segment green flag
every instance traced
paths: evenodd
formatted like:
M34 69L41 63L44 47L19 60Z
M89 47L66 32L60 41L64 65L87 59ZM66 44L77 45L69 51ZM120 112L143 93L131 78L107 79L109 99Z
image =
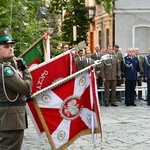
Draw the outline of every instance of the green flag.
M42 38L36 42L34 43L36 44L34 44L22 54L18 57L24 58L23 59L26 63L28 67L39 64L43 62L44 62L44 51L43 38Z

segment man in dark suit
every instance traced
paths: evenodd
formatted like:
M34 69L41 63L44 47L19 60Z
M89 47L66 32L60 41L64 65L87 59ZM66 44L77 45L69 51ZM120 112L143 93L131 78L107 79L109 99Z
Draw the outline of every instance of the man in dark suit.
M87 67L88 66L92 65L93 63L94 65L94 61L91 57L91 51L90 50L86 50L85 53L85 59L83 59L83 61L81 63L82 69Z
M147 83L147 105L150 106L150 54L144 57L144 66L143 64L144 74L145 80Z
M121 63L121 69L123 80L125 83L125 102L126 106L136 106L135 101L135 90L137 78L137 74L139 72L140 74L140 69L139 62L138 58L134 56L134 52L133 48L128 48L127 51L127 56L124 57Z
M99 46L98 44L94 47L95 51L91 56L91 58L95 60L96 62L96 60L100 60L101 58L104 54L101 53L100 44ZM103 83L101 76L100 69L101 66L98 67L97 66L95 72L96 70L96 76L97 86L98 88L102 87ZM104 93L98 92L99 102L102 106L102 96L103 98L102 94Z
M94 47L95 51L91 56L92 59L96 60L100 60L102 55L104 54L101 54L100 46L98 45L97 45Z
M82 49L78 51L78 55L75 59L76 66L77 70L78 71L82 69L83 69L82 63L81 63L85 58L84 54Z
M95 51L91 56L92 59L96 60L100 60L101 58L104 54L101 53L100 47L101 46L97 45L94 47ZM97 87L101 87L103 83L102 80L100 73L100 67L97 67L96 70L97 83Z
M137 57L139 61L140 69L142 73L143 71L143 66L144 60L143 56L139 55L139 48L134 48L134 53L135 57ZM139 100L143 100L142 95L142 91L138 91L138 98ZM142 78L138 78L137 82L138 84L138 86L142 86Z
M122 53L120 52L119 47L120 46L116 45L114 47L114 54L117 58L120 65L121 66L122 57ZM122 80L119 78L117 78L117 86L121 86ZM117 100L120 101L121 101L120 97L120 93L118 90L116 93ZM123 95L123 92L122 93Z

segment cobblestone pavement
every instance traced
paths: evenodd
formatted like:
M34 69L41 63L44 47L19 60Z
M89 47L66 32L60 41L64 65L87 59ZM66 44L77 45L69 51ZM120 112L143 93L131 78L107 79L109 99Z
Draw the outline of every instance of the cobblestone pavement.
M95 146L94 147L91 141L91 136L89 135L81 137L78 139L71 145L66 149L69 150L121 150L149 150L150 148L150 106L147 106L147 105L146 101L140 100L136 100L137 107L131 106L128 107L124 105L124 102L119 102L119 106L117 107L111 107L113 106L107 107L101 106L101 118L103 131L103 135L102 142L99 134L98 133L97 138ZM47 139L46 136L42 137L42 138L38 136L30 119L29 117L29 128L25 130L25 134L23 143L22 148L22 150L51 150L50 144L49 144Z

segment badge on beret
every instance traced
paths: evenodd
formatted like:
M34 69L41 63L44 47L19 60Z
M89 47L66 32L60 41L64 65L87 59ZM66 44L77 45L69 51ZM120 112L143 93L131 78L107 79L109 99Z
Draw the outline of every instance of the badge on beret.
M15 74L14 70L10 67L8 66L4 68L4 75L11 76Z

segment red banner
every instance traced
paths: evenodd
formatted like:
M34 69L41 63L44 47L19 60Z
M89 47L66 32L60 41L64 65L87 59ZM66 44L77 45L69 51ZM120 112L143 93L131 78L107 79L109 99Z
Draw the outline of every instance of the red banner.
M91 91L92 87L91 82L91 75L90 77L88 71L86 71L81 74L68 81L68 80L64 83L57 87L51 90L50 89L40 93L36 95L36 99L39 110L42 117L39 119L44 120L42 123L46 132L47 127L49 131L48 131L47 135L49 139L52 149L64 149L68 146L76 139L82 135L91 134L93 131L93 134L102 132L101 131L100 120L100 118L98 114L98 109L99 105L95 106L95 104L97 105L97 99L95 99ZM92 104L91 100L91 96L92 96L93 102Z
M73 55L70 50L67 52L62 54L54 58L50 59L50 61L42 63L38 67L34 69L34 68L30 71L33 79L33 83L32 94L38 91L39 91L55 82L56 82L66 77L75 72L76 72L75 64L74 60ZM44 130L39 119L35 110L33 102L29 102L31 103L28 103L29 108L30 116L33 116L34 122L35 120L36 125L40 131L40 133L44 132Z

